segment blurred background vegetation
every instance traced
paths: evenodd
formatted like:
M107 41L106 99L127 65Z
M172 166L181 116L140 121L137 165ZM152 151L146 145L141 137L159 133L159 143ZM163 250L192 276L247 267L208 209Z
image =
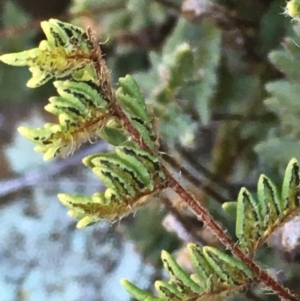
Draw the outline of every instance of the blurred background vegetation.
M230 232L234 234L234 220L222 210L222 203L235 199L242 185L255 192L258 175L263 172L270 176L277 184L281 183L285 166L293 156L299 160L300 116L299 96L300 92L300 26L284 15L285 0L96 0L0 0L0 53L16 52L35 47L43 37L38 23L43 19L56 18L94 29L100 41L115 84L119 77L131 73L138 82L156 119L162 151L170 155L165 157L180 179ZM126 277L141 287L152 287L151 282L162 277L160 254L162 249L175 253L180 264L187 269L191 269L184 247L187 242L195 241L202 244L219 246L217 241L199 220L195 218L174 195L167 194L150 206L112 226L104 222L85 230L75 230L75 221L67 217L65 209L55 198L58 192L91 194L101 188L101 183L82 167L80 159L89 153L109 149L102 141L85 147L72 157L45 164L40 155L33 152L33 145L17 135L16 128L22 124L40 126L51 119L43 110L48 98L56 94L51 83L33 91L24 86L30 75L25 68L15 68L0 64L0 292L2 301L23 300L59 300L116 301L131 300L119 285L119 278ZM285 241L285 232L291 229L287 227L273 236L269 246L260 251L257 258L284 284L299 294L300 268L300 250L298 245ZM277 300L277 296L267 295L255 290L236 296L234 300ZM300 237L299 223L295 222L292 227Z

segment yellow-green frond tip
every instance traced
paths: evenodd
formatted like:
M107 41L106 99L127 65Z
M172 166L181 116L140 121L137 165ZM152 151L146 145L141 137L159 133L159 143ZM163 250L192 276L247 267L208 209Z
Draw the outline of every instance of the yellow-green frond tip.
M163 301L163 299L153 296L139 288L132 283L126 279L121 279L120 283L125 290L127 292L135 298L136 300L141 301Z
M292 0L287 3L285 11L285 14L293 18L294 19L299 19L300 15L300 1L298 0Z
M20 53L14 53L1 55L0 57L0 61L1 61L6 64L16 66L25 66L27 64L24 58L21 54L23 52L18 52Z

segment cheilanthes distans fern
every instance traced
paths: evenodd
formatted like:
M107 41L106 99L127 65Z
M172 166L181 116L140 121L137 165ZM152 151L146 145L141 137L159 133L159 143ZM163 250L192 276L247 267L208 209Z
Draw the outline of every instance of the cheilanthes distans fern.
M235 243L210 215L204 207L173 178L163 164L158 148L158 141L152 116L148 113L144 98L134 79L129 75L119 79L119 89L115 92L110 82L109 71L103 58L101 50L89 29L86 33L81 28L53 19L40 23L47 38L37 48L18 53L1 55L0 60L6 63L17 66L28 66L33 76L26 85L35 89L53 78L58 95L50 98L44 109L58 117L58 123L48 123L42 128L20 127L19 132L36 144L36 151L43 153L46 160L59 156L71 155L83 143L100 137L116 147L112 153L92 154L84 159L83 163L106 185L105 192L95 192L92 196L59 194L60 201L69 208L69 214L79 220L77 227L82 228L103 219L114 221L149 202L149 196L158 195L164 188L172 188L214 232L231 252L224 252L209 246L202 247L195 244L188 244L188 252L196 272L189 276L170 254L163 250L162 257L164 267L170 277L169 281L156 281L155 286L158 293L157 297L142 290L126 280L121 281L124 287L135 299L143 301L152 301L207 300L212 297L234 293L248 286L256 283L263 284L285 299L294 301L299 300L260 268L252 258L258 247L264 243L272 232L284 222L299 212L299 187L300 183L299 168L296 159L292 159L287 168L281 194L269 178L263 175L259 178L257 198L253 197L246 188L242 188L236 203L231 202L224 205L224 210L236 211L236 235L239 240ZM287 9L291 15L297 10L290 3Z

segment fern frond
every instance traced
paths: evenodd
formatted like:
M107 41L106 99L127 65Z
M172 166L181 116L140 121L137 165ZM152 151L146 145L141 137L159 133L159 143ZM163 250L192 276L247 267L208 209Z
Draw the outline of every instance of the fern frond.
M105 125L97 130L97 134L100 138L104 140L109 144L113 145L114 146L122 145L123 144L130 139L121 124L118 118L111 116L107 121Z
M99 87L91 82L80 82L67 80L63 81L56 81L54 84L60 96L49 98L50 103L45 106L46 111L58 116L59 124L54 124L50 123L45 125L44 128L38 128L20 127L19 132L28 139L37 144L36 151L44 153L44 159L47 160L59 155L64 156L71 154L83 143L96 137L98 129L104 126L107 120L108 108L107 102L100 96Z
M27 65L32 72L32 77L27 84L31 87L36 87L41 85L52 78L58 78L72 75L74 80L56 81L54 83L59 95L49 99L49 104L45 106L45 110L59 117L59 124L47 124L42 128L20 127L19 131L28 139L38 144L35 150L44 153L44 160L50 159L59 155L66 156L73 153L82 143L99 136L116 146L132 139L128 130L128 123L138 134L149 149L153 152L157 152L156 137L152 125L152 121L147 111L144 99L136 83L130 75L119 80L120 86L117 101L110 80L109 73L100 48L89 29L86 34L82 29L55 19L41 22L42 28L48 40L43 40L38 48L15 54L6 54L0 57L3 62L18 66Z
M45 106L45 110L53 114L58 116L59 124L47 124L42 128L19 127L19 132L28 139L37 144L36 151L44 153L44 159L47 160L57 156L66 156L73 153L82 143L93 140L98 136L110 143L117 146L131 139L124 129L120 120L111 114L112 106L107 101L100 88L91 81L83 81L66 80L62 81L54 81L59 96L49 98L50 103ZM147 111L144 99L140 92L136 82L129 75L124 78L120 78L120 87L117 93L117 98L118 102L132 124L141 135L149 148L154 152L157 147L156 142L156 138L149 113Z
M119 79L120 88L116 92L116 97L119 104L131 122L132 124L141 135L142 138L148 146L150 150L154 151L156 147L155 143L156 137L152 124L152 120L147 110L144 98L140 91L139 87L133 78L129 74L125 77Z
M159 158L155 155L157 151L156 137L152 124L152 120L147 110L144 99L137 84L130 75L119 80L120 86L116 97L111 85L107 67L101 55L101 51L90 31L85 34L83 30L66 23L51 19L41 24L48 40L41 43L39 48L16 54L10 54L0 57L3 61L16 65L27 65L37 71L28 84L33 87L37 87L51 78L63 77L71 74L75 80L55 81L54 85L59 95L50 98L45 110L58 116L59 124L49 123L42 128L20 127L19 132L37 145L35 150L44 153L44 159L50 159L59 155L64 156L71 154L84 142L99 136L117 146L114 154L98 154L85 158L84 163L90 167L107 188L104 193L97 193L89 197L77 195L60 194L59 199L70 209L69 214L74 217L80 219L77 227L84 227L101 219L106 219L113 221L127 214L146 203L146 198L164 188L165 176L161 169ZM132 129L137 132L136 137L142 141L148 151L140 149L132 140L130 136ZM73 66L68 56L72 57L78 64ZM80 58L84 58L81 65ZM49 56L47 62L45 55Z
M261 175L258 182L257 194L257 198L254 198L246 188L241 189L238 197L236 219L236 234L239 240L240 245L243 250L252 254L260 245L262 245L275 230L290 218L298 213L300 208L300 192L299 187L300 183L299 166L296 159L292 159L287 166L283 182L282 190L280 195L277 189L270 179L264 175Z
M170 281L156 281L155 285L159 298L152 295L138 288L127 280L122 280L122 285L126 291L138 300L158 300L179 301L186 300L193 301L208 300L214 296L219 295L225 295L227 293L240 290L253 281L253 274L243 262L213 247L201 247L195 244L190 244L187 246L190 258L196 271L195 274L189 275L181 268L173 257L165 251L162 252L162 259L164 266L170 277Z
M115 148L115 153L94 154L85 158L83 162L86 166L90 167L97 176L107 187L106 191L102 194L97 193L90 197L75 195L60 194L59 198L62 203L70 209L69 215L80 219L77 227L81 228L102 219L113 221L126 215L138 208L145 205L149 199L149 196L159 192L163 188L164 184L165 176L160 167L159 159L155 156L132 145L124 145Z
M15 66L28 66L32 74L32 78L27 83L27 87L34 88L43 85L51 79L64 77L68 75L73 74L75 78L79 78L87 80L93 80L96 78L94 69L88 67L92 64L91 55L91 51L93 50L93 46L88 39L84 30L68 23L65 23L55 19L49 19L51 20L41 22L41 26L46 36L47 40L43 40L37 48L17 53L7 54L0 56L0 60L7 64ZM84 68L79 73L75 71Z
M245 262L231 255L212 247L207 246L201 247L194 244L188 244L188 250L191 261L196 270L195 274L189 275L181 268L171 255L163 250L162 259L164 266L170 277L170 281L156 281L155 286L160 299L156 299L153 295L147 294L126 280L122 280L122 284L126 291L139 300L162 300L175 301L184 300L193 301L208 300L215 296L219 297L227 294L237 292L251 284L255 283L256 277ZM258 190L256 199L246 188L242 188L239 194L237 202L231 202L223 205L224 209L236 214L236 233L241 250L246 254L252 255L259 246L263 244L274 231L290 218L299 213L300 205L300 189L299 191L300 179L299 166L296 159L292 159L287 166L282 186L281 195L271 180L266 175L261 175L258 181Z

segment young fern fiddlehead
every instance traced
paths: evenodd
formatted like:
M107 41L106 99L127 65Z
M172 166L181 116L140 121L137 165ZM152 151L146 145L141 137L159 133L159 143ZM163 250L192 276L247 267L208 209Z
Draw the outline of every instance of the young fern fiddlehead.
M275 228L299 210L299 168L296 161L292 160L287 169L281 198L270 180L264 176L260 178L258 188L258 200L254 199L246 190L242 189L237 204L229 207L236 207L237 215L236 231L240 245L235 244L226 233L201 205L172 177L162 163L159 155L156 135L142 95L132 77L127 76L119 80L120 87L116 94L110 84L109 73L101 54L101 50L94 40L90 31L85 34L83 30L66 23L52 19L41 24L48 40L41 42L39 48L15 54L1 55L0 60L13 65L28 65L33 76L27 84L30 87L38 87L52 78L62 78L68 76L67 80L54 82L59 95L51 98L46 110L59 117L59 124L48 124L43 128L35 129L22 127L20 131L24 136L37 144L36 150L45 154L45 159L71 154L80 144L97 136L116 146L115 152L107 154L94 154L84 159L84 163L108 186L104 193L98 192L90 196L59 194L60 201L70 209L69 214L80 220L77 227L81 228L105 218L111 221L118 219L146 203L147 196L155 194L169 186L182 197L185 201L212 230L217 234L219 239L232 251L232 255L223 252L211 247L200 247L191 243L188 247L190 256L197 273L189 277L167 252L163 251L162 258L165 267L171 278L170 282L162 281L155 282L159 297L146 293L127 281L123 281L124 288L137 299L145 301L158 300L176 301L181 300L206 300L210 297L237 291L250 284L260 282L277 293L281 297L293 301L299 300L258 267L251 258L257 247L262 244Z

